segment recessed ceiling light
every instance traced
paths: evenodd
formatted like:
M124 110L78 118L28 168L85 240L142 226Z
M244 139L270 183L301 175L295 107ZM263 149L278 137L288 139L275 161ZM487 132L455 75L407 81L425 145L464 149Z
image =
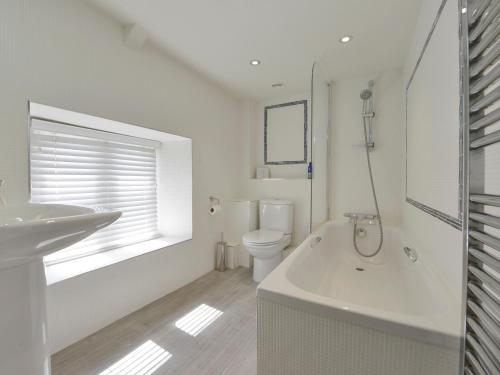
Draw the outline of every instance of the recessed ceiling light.
M343 36L343 37L339 39L339 42L345 44L351 41L352 40L352 36L348 35L347 35Z
M250 64L254 66L260 65L261 63L261 61L256 59L254 59L250 61Z
M465 14L467 12L467 8L465 7L464 6L461 10L462 14Z

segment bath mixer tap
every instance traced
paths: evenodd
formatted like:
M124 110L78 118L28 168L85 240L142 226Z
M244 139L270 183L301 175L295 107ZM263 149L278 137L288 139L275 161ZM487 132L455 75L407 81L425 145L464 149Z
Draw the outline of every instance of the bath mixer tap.
M378 218L378 215L374 214L358 213L354 213L350 212L348 213L344 213L344 217L345 217L349 218L349 222L352 223L363 222L361 221L366 222L371 225L375 224L375 220L379 219Z

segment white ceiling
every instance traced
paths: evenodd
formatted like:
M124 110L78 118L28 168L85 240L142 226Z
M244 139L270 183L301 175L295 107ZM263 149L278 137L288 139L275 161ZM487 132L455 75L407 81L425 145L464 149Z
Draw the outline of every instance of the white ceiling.
M319 60L329 79L337 79L371 74L402 66L416 21L421 0L206 0L89 0L124 24L136 23L146 30L151 41L193 68L239 95L254 98L265 98L302 92L308 88L312 63ZM353 35L353 41L345 46L337 41L345 34ZM261 60L262 64L257 67L250 66L249 61L254 58ZM271 88L274 82L284 82L283 88Z

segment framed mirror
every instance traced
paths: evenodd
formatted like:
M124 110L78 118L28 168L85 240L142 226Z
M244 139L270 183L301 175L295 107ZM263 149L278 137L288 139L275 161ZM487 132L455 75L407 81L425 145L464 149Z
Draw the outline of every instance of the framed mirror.
M433 25L406 87L406 201L418 208L459 229L462 221L462 182L463 178L461 157L462 141L461 133L463 128L460 116L460 79L459 32L457 25L458 11L455 2L443 1Z
M307 164L307 124L308 120L307 107L307 100L296 101L268 106L264 107L264 164L269 165L300 164Z

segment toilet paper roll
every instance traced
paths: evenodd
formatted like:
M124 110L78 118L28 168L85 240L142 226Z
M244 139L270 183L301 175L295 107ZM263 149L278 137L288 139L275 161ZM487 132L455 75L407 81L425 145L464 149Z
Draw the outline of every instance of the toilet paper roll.
M210 215L212 215L212 216L218 213L221 209L221 205L217 204L213 205L212 205L209 210Z

